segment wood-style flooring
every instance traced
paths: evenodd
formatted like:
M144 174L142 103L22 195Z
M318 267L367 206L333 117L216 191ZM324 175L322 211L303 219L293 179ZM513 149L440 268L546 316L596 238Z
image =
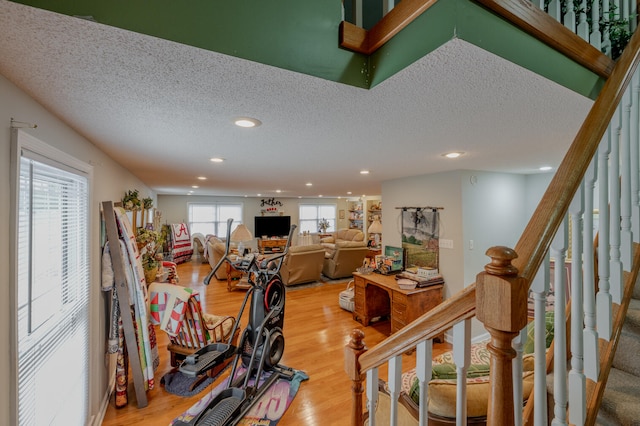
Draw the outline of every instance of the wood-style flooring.
M363 329L367 346L372 347L386 337L390 329L388 320L366 328L352 319L352 314L340 308L338 301L340 292L346 288L347 279L343 284L324 284L315 286L287 287L284 332L285 338L285 349L281 364L304 371L309 375L309 380L302 382L298 393L291 405L280 421L279 426L310 426L349 425L351 406L351 384L344 371L343 352L351 331L355 328ZM128 425L166 425L200 399L215 386L216 382L198 395L187 398L168 393L160 384L160 380L171 368L169 364L169 354L166 349L168 339L163 331L156 330L160 355L160 365L155 375L156 387L147 393L148 407L137 409L133 384L129 384L129 405L116 410L112 397L103 421L103 426ZM195 288L201 292L205 312L236 316L245 293L241 290L228 293L226 283L213 278L209 286L202 285L203 279L210 270L208 263L201 263L197 257L193 261L178 265L179 285ZM403 355L403 371L411 368L415 361L415 355ZM449 349L449 344L434 344L434 356ZM381 369L380 378L386 377L386 369Z

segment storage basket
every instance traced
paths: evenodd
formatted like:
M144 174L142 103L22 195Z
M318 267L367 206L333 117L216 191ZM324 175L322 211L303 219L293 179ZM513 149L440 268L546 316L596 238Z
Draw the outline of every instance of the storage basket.
M346 289L339 294L339 304L341 308L350 312L353 312L354 308L354 282L352 279L348 284Z

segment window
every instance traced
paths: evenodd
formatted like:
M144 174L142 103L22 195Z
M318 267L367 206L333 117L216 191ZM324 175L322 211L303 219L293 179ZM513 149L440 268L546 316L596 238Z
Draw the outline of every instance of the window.
M16 325L16 349L15 424L26 425L57 424L88 424L89 320L89 294L90 276L89 253L89 207L90 167L66 155L19 131L14 131L14 159L15 169L13 190L16 198L15 222L17 226L15 236L17 251L15 260L15 286L16 302L13 306L12 317Z
M299 204L299 222L300 232L309 231L307 232L315 233L320 231L320 223L324 218L328 223L328 227L326 228L326 232L334 232L336 229L336 204Z
M227 231L227 219L233 218L233 228L242 222L243 212L243 205L239 203L237 204L225 204L221 203L207 204L202 204L188 203L189 217L189 226L191 234L198 233L205 235L215 235L222 238L226 237Z

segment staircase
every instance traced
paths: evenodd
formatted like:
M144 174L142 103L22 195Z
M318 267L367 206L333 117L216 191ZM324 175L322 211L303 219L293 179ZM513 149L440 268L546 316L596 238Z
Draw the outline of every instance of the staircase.
M416 350L416 373L420 388L420 402L415 424L425 425L429 422L427 386L431 378L432 339L449 329L453 329L453 349L457 372L456 424L466 424L466 376L470 355L470 319L475 317L482 322L491 336L490 392L486 420L487 425L594 425L640 425L640 385L636 385L640 370L640 290L635 289L640 267L640 73L637 69L640 61L640 35L636 32L611 71L596 72L608 79L515 248L493 247L486 250L491 261L472 284L373 348L366 350L361 331L355 329L345 350L345 369L353 384L352 425L361 425L365 410L373 413L380 397L378 386L378 367L388 364L389 418L379 419L369 414L369 423L397 424L398 413L402 411L401 372L402 353ZM530 293L535 305L535 387L523 411L519 405L522 400L522 350L528 314L527 301ZM564 267L554 268L555 302L553 349L546 350L544 316L550 289L550 258L558 265L564 265L568 251L572 252L570 289L571 301L565 301L564 288L569 285ZM522 24L512 14L519 9L532 10L524 0L480 0L481 3L517 25ZM387 39L378 27L346 40L368 51ZM594 231L594 205L598 212L597 226ZM427 7L434 2L407 2ZM349 26L343 25L343 34L348 34ZM366 402L362 398L366 382Z
M597 425L606 426L638 424L640 417L640 287L635 281L631 290L632 296L629 301L628 311L623 324L619 340L596 421Z

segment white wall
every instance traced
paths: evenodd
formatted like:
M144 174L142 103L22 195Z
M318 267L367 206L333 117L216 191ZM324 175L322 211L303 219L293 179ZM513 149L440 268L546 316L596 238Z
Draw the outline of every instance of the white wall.
M440 212L440 239L453 240L453 249L440 248L440 270L445 280L445 298L450 297L475 281L476 276L490 260L485 253L488 248L498 245L514 247L538 202L552 175L523 175L465 170L412 177L384 182L382 186L383 214L383 245L400 245L401 241L400 211L397 207L420 207L429 206L444 207ZM486 333L483 326L474 319L471 335L476 336ZM473 249L469 247L473 239Z
M477 274L483 271L490 258L485 254L487 249L494 246L506 246L513 249L526 224L528 217L526 207L526 176L506 173L492 173L477 171L466 171L461 174L461 183L463 195L463 244L465 272L465 283L469 284L475 282Z
M100 202L110 200L119 201L127 189L138 189L142 196L154 195L142 182L114 161L89 141L78 134L15 86L0 75L0 183L0 235L2 235L0 247L0 321L4 326L0 328L0 345L3 349L0 353L0 394L5 396L0 399L0 424L9 425L11 408L8 396L13 393L10 384L15 372L11 371L10 358L15 351L11 343L10 324L11 301L9 288L13 285L13 279L10 275L9 255L10 245L10 213L13 208L10 204L10 119L37 124L37 128L23 130L42 141L75 157L80 160L93 165L94 173L91 204L93 208L91 223L91 300L90 403L90 413L94 416L98 415L104 403L108 385L104 354L105 350L105 320L104 299L99 289L100 269Z
M456 293L468 284L464 280L463 252L461 243L463 235L462 220L463 205L459 171L451 172L419 176L389 181L382 183L382 204L383 230L382 239L383 245L401 246L401 211L398 207L422 207L431 206L444 208L440 212L440 238L454 240L453 249L440 249L440 269L446 281L445 299Z

